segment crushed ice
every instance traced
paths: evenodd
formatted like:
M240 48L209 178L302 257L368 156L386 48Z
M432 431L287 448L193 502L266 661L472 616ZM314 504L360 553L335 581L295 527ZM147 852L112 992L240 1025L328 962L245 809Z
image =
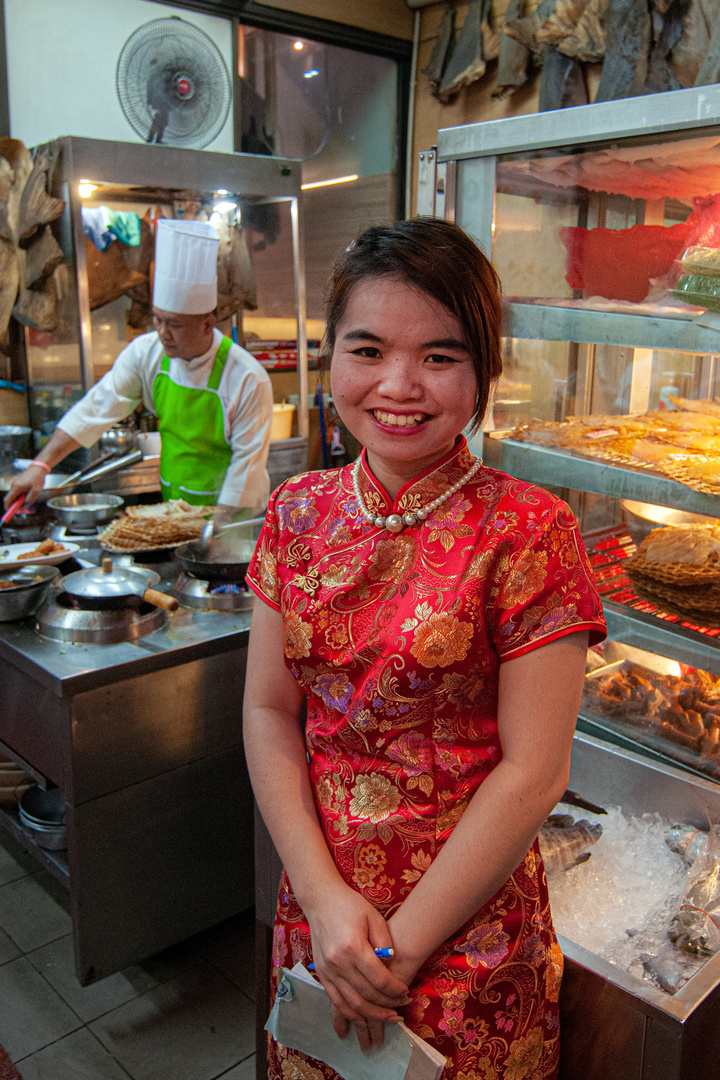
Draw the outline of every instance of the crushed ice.
M653 813L631 818L617 806L600 816L583 811L582 816L603 826L603 835L593 847L590 859L566 872L548 877L553 920L557 932L638 978L643 979L643 959L658 952L667 942L667 930L688 879L688 867L680 855L670 850L664 840L672 823ZM560 804L556 812L569 812L578 817L577 808Z

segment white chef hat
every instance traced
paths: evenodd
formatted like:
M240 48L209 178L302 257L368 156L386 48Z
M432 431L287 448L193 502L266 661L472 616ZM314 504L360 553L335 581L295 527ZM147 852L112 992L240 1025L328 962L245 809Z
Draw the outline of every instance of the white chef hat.
M207 314L217 307L217 265L219 242L219 233L206 222L180 219L158 219L156 226L155 263L153 294L153 305L160 310L184 314Z

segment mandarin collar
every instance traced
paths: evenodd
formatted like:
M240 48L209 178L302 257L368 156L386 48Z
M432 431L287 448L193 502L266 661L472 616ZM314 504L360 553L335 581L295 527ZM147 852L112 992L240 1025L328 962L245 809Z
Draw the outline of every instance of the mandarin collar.
M427 491L428 482L432 482L435 473L440 474L437 479L446 487L442 474L459 469L464 473L470 468L475 459L471 453L464 435L460 435L454 447L440 459L418 474L400 488L394 501L373 474L367 460L367 450L363 448L360 459L359 482L360 490L363 495L370 491L376 491L386 507L390 506L396 508L417 487ZM457 475L449 483L455 482Z

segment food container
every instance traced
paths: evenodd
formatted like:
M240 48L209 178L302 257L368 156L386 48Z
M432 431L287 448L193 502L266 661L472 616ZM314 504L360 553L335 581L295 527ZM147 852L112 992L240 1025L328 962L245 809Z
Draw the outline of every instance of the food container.
M124 500L120 497L108 494L81 493L55 497L48 500L48 505L52 510L57 521L61 524L72 529L90 528L110 521L124 504Z
M161 450L161 436L159 432L142 432L137 434L137 444L143 455L143 458L160 456Z
M37 785L32 785L21 795L18 811L19 817L23 826L32 833L36 843L47 850L63 850L66 846L65 808L62 793L57 789L44 790Z
M272 441L288 439L291 435L293 414L295 408L293 404L285 403L273 405L273 415L270 438Z
M14 621L34 615L43 604L59 573L57 567L49 565L32 564L13 570L0 572L0 582L12 580L12 587L0 587L0 622Z

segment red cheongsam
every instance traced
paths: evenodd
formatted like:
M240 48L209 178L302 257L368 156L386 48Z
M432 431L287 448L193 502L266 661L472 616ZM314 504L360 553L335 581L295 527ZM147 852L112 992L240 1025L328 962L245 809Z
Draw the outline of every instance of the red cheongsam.
M284 483L273 496L247 578L256 595L282 613L285 662L308 698L306 740L312 786L323 832L342 878L389 918L407 896L438 853L478 787L501 760L497 718L498 665L575 631L588 630L593 643L605 636L602 610L574 517L565 504L544 491L486 467L423 522L396 534L367 523L360 513L352 486L352 467L300 475ZM515 872L484 907L426 960L411 986L412 1003L404 1011L407 1025L448 1057L445 1080L547 1080L557 1075L559 1025L557 1004L563 959L553 929L543 866L536 841ZM402 488L393 504L362 458L360 488L367 507L383 515L417 510L433 501L466 474L473 461L463 438L450 453ZM274 934L273 970L312 960L310 932L287 877L282 875ZM269 1041L269 1080L335 1080L337 1074L326 1065ZM532 689L528 687L528 740L532 740Z

